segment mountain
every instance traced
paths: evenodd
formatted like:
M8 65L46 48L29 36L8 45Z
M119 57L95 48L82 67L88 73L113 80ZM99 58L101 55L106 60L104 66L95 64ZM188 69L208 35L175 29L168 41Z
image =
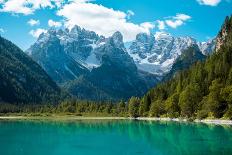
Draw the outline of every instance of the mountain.
M184 50L183 50L181 55L177 58L172 66L172 67L168 74L166 75L165 76L163 80L164 81L168 80L175 76L179 72L189 68L190 66L199 61L202 61L206 59L206 56L202 54L202 53L198 46L197 45L193 45Z
M95 32L86 30L75 25L71 30L67 29L63 30L59 30L51 29L46 33L41 34L36 42L26 51L52 78L58 84L63 87L76 97L83 99L92 99L96 100L109 99L126 99L131 96L140 96L147 90L152 87L163 79L168 79L178 71L187 68L199 59L202 60L202 53L205 55L210 55L215 47L215 39L209 41L204 43L201 43L190 37L174 37L169 34L162 32L157 32L155 35L142 33L136 36L136 40L132 42L130 46L126 49L123 42L123 38L120 32L115 32L112 37L107 38L97 35ZM188 54L194 57L185 57L185 51L194 46L195 51ZM92 90L96 90L89 96L88 92L92 92ZM181 60L185 65L180 65Z
M41 34L36 43L31 46L26 52L37 62L41 65L46 72L59 84L62 86L72 94L82 99L101 100L108 100L110 99L115 100L126 99L134 95L141 96L158 81L154 75L142 71L138 71L134 61L127 52L124 46L122 34L119 32L114 33L112 37L106 38L98 35L92 31L88 31L77 26L76 26L69 30L55 30L51 29L46 33ZM90 95L89 92L93 92Z
M46 103L50 102L55 103L59 99L61 95L61 91L57 85L52 80L41 67L28 56L19 48L15 45L9 41L5 39L0 36L0 66L1 64L0 73L0 101L4 102L13 103Z
M92 48L91 45L93 41L87 38L86 31L78 31L80 27L75 27L69 32L68 30L62 31L63 30L56 31L58 30L51 29L46 33L41 34L38 39L36 43L31 46L26 52L39 64L42 66L42 67L50 76L55 81L59 84L62 84L68 81L73 80L83 74L84 74L90 71L84 66L84 64L80 62L89 55ZM90 35L89 38L93 38Z
M215 48L216 44L216 39L212 39L207 42L198 42L198 46L200 50L202 53L203 54L207 56L213 54L213 51L214 53L216 46Z
M231 17L229 17L227 16L223 25L222 26L222 27L218 35L217 34L216 43L216 52L218 52L221 48L223 45L230 46L231 44L230 45L232 38L231 39L232 35L231 37L232 28L232 24L231 19L232 21Z
M137 35L135 40L128 49L128 52L130 55L134 60L139 70L145 71L155 75L164 76L164 75L169 73L172 68L173 65L179 56L187 49L192 46L198 46L198 47L204 55L209 55L214 50L215 46L215 41L214 39L209 41L210 42L202 43L198 42L194 39L190 37L174 37L167 33L163 32L157 32L155 35L142 33Z
M129 103L129 107L132 109L139 109L139 116L143 116L146 115L160 117L158 116L173 117L191 118L195 119L197 117L201 119L209 117L212 118L217 118L232 119L232 56L232 15L231 17L227 17L220 31L216 38L216 45L215 52L210 56L205 59L205 61L199 61L190 66L190 68L180 72L168 81L159 84L148 92L138 103L138 99L132 98ZM187 58L183 58L192 61L193 53L198 56L202 57L198 48L198 54L195 53L196 49L191 48L184 52ZM185 65L188 61L177 60L178 65Z

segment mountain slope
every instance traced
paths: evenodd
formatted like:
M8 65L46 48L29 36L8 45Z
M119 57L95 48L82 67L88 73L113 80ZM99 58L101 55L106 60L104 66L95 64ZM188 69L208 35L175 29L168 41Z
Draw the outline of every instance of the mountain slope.
M29 50L26 51L36 62L40 64L43 68L58 84L62 86L72 94L82 99L101 100L107 100L111 99L114 100L127 99L131 96L135 95L141 96L158 81L154 75L138 71L134 61L127 52L124 46L122 34L119 32L114 33L112 37L106 38L98 35L92 31L88 31L77 26L76 26L69 30L50 30L46 33L41 34L36 43L31 46ZM90 96L89 92L93 92Z
M232 119L232 51L232 17L227 17L216 39L216 51L213 55L209 57L203 62L199 62L191 66L190 69L181 72L172 79L170 81L160 84L151 90L143 97L142 101L147 101L145 102L140 102L141 106L149 107L143 114L147 112L152 116L159 116L163 115L171 117L196 117L200 118L211 117L219 118L223 117L228 119Z
M202 61L206 59L206 56L201 53L200 49L195 45L193 45L186 49L187 50L182 51L182 54L177 58L172 66L172 68L169 72L164 78L163 81L169 80L174 76L180 71L182 71L189 68L192 65L198 61Z
M51 29L46 33L41 34L37 41L26 51L52 78L58 84L62 86L72 94L83 99L92 99L96 100L109 99L126 99L132 96L141 96L149 89L157 84L162 78L171 76L175 71L187 68L196 61L201 58L199 55L199 48L203 53L208 54L214 47L215 42L211 41L206 43L200 43L189 37L173 37L169 34L159 32L155 36L146 34L138 34L135 40L128 49L125 48L122 36L120 32L116 32L113 36L106 38L102 36L99 36L94 32L83 29L75 25L71 30L57 30ZM179 65L178 69L172 65L179 62L178 58L182 56L183 52L192 46L196 46L198 50L193 53L194 56L192 61L190 56L187 60L191 63L186 63L183 66ZM96 90L90 96L88 92L92 90ZM85 80L86 85L82 83Z
M15 45L9 41L5 39L0 36L0 67L1 65L0 72L0 101L12 103L31 103L54 102L60 98L61 92L58 86L51 79L41 67L37 64L20 49Z
M153 36L151 33L150 35L142 33L137 35L136 39L129 47L128 52L130 55L134 60L139 70L141 70L153 74L161 76L165 76L165 74L168 74L172 67L178 57L180 57L185 50L192 46L197 46L204 55L208 55L211 54L215 47L215 39L208 41L210 42L202 43L198 42L194 39L190 37L174 37L164 32L158 32Z
M34 44L26 51L36 62L42 66L42 67L50 76L55 81L59 84L62 84L68 81L76 79L79 76L88 72L88 69L83 66L82 64L77 62L71 54L75 55L71 52L76 50L72 48L78 48L74 45L77 44L75 40L72 42L68 42L72 40L72 38L66 38L66 31L58 31L51 29L46 33L42 34L38 39L38 41ZM83 46L82 49L84 51ZM75 29L71 30L74 31Z
M89 99L97 100L98 98L103 99L110 99L114 100L127 99L133 95L140 96L145 93L148 89L154 85L157 80L152 76L143 74L138 72L137 68L132 58L128 54L124 46L122 36L120 32L116 32L112 37L108 38L105 42L105 44L96 49L96 53L101 54L101 66L92 69L92 71L88 74L84 75L81 79L82 80L88 81L86 86L92 86L92 90L98 90L94 93L97 95L90 94L93 96ZM70 85L68 88L69 91L76 96L82 96L82 98L86 98L91 97L87 94L82 94L80 89L77 90L82 84L78 78L75 84ZM154 79L148 80L149 76ZM81 88L83 89L83 85Z

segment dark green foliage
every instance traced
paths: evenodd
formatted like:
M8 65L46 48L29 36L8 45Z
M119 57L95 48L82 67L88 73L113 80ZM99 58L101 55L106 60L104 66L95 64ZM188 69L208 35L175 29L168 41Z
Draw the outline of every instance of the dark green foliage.
M165 110L167 113L168 117L175 118L180 116L180 112L179 99L179 95L178 93L174 93L173 95L168 98L165 102Z
M0 38L0 95L0 101L4 101L10 103L34 103L51 102L56 103L61 96L61 92L59 88L50 78L43 69L30 58L21 50L11 42L1 37Z
M224 87L220 80L216 80L212 81L212 83L209 88L209 93L207 97L206 103L204 104L207 104L209 109L209 111L211 111L213 116L217 118L218 118L222 117L225 112L225 111L227 107L227 106L226 102L223 101L221 97L221 94L220 94L223 87Z
M56 105L52 105L48 104L44 105L37 105L29 104L25 105L25 104L20 105L12 104L0 103L0 115L10 115L14 114L38 116L45 116L54 114L55 115L62 115L89 116L119 116L124 117L128 116L127 111L128 113L128 108L127 104L124 103L126 102L121 102L117 104L114 104L110 102L94 102L69 99L69 100L61 102L60 104Z
M128 114L129 112L130 117L138 117L139 115L139 109L140 103L140 99L136 97L132 97L129 101L128 110Z
M140 103L139 111L139 115L141 116L148 116L148 114L151 104L151 98L149 94L147 94L147 96L146 94Z
M202 61L206 59L206 56L202 54L200 50L197 46L198 45L193 45L184 51L183 52L181 56L177 58L177 59L173 65L171 70L168 74L168 75L165 76L164 81L166 81L170 79L178 73L179 71L187 69L192 65L198 61Z
M200 60L205 59L198 51L195 47L191 47L190 49L186 50L184 55L178 59L175 64L173 69L177 70L181 68L184 68L190 64L194 63L190 68L177 73L175 75L173 78L167 81L160 84L153 89L149 91L147 95L142 98L140 104L140 116L144 116L144 112L147 106L144 102L147 98L148 94L151 99L151 104L150 108L149 115L158 117L160 116L177 117L181 116L182 117L193 118L197 117L201 119L203 118L210 117L219 118L224 117L228 119L232 119L232 17L229 18L227 17L221 31L218 36L217 41L219 41L221 45L219 49L213 55L209 57L204 61L200 61L196 62L195 60L191 61L193 57L200 58Z
M153 86L156 81L154 77L151 75L152 80L145 80L138 74L137 70L133 70L125 69L125 67L120 66L114 62L111 62L110 58L104 58L103 64L99 68L94 68L90 73L79 77L75 80L65 84L65 89L73 95L81 99L85 99L97 101L105 101L110 100L119 101L122 99L128 100L132 96L140 96L144 95L151 86ZM155 81L150 83L145 81ZM149 78L149 75L143 76Z
M150 110L149 112L151 117L159 117L164 114L165 114L165 112L164 101L162 100L155 100L157 101L153 101L151 105Z
M181 115L184 116L189 117L194 116L198 108L198 103L200 102L201 98L201 92L199 92L199 86L196 84L189 84L180 94L179 100L179 104L181 111Z
M158 117L167 116L172 118L177 117L195 118L197 117L201 119L209 117L232 119L232 27L232 17L226 19L226 21L222 28L223 30L227 32L220 47L215 53L204 61L195 62L190 68L182 71L177 74L171 79L158 85L152 89L142 98L132 97L129 101L128 105L121 101L119 104L112 104L111 102L101 103L71 100L63 102L56 106L47 105L43 106L29 106L25 105L21 106L15 106L4 104L0 108L0 113L15 112L22 112L26 113L28 112L51 113L69 113L78 115L87 114L100 114L114 116L127 116L134 117L145 116ZM110 83L102 83L100 75L98 80L100 85ZM222 30L218 36L220 41L220 37L222 34ZM0 76L0 78L4 78L8 76ZM17 83L12 86L18 86ZM114 77L118 75L110 75ZM7 89L11 89L10 85ZM11 81L15 83L15 80ZM0 83L0 86L4 84ZM87 84L91 86L91 84L86 83ZM82 91L88 91L87 89Z

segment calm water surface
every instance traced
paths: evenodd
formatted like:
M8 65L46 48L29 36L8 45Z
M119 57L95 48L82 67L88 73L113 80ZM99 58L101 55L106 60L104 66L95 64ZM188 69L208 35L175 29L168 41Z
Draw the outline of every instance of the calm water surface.
M163 122L130 121L88 121L68 121L64 122L44 121L0 121L0 155L138 155L160 155L165 154L169 155L182 154L203 154L228 155L232 154L232 127L189 123Z

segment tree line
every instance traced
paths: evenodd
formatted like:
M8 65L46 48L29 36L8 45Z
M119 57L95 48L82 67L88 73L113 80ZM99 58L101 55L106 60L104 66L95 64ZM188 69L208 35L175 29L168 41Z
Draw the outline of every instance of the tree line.
M151 90L143 97L141 99L134 97L131 98L129 104L129 111L130 115L136 117L141 116L162 117L160 116L171 117L200 118L200 119L209 117L218 118L222 118L232 119L232 17L227 17L223 25L221 30L218 35L218 38L222 38L223 43L219 50L202 62L200 60L190 67L192 68L176 73L175 76L171 80L162 83L157 86Z
M59 104L47 105L17 105L1 104L0 109L0 113L50 113L48 114L67 113L78 115L85 115L89 114L92 115L113 116L146 117L167 117L176 118L180 117L187 118L197 118L201 119L210 117L213 118L221 118L232 119L232 17L227 17L218 36L220 38L224 37L222 45L219 50L209 57L204 61L198 61L188 69L179 72L170 80L162 83L158 85L141 98L135 97L131 97L128 102L121 101L120 103L106 102L81 101L73 99L63 101ZM222 32L222 31L226 32L226 38Z

